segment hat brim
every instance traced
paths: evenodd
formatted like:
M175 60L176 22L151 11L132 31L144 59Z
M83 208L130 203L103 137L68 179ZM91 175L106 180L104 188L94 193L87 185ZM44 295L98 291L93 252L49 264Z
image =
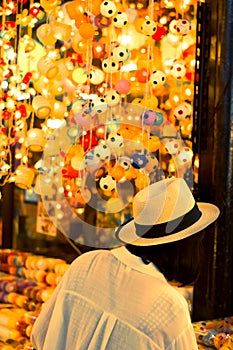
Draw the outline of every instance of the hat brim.
M138 246L149 246L163 244L178 241L190 236L194 234L199 232L215 221L218 217L220 213L219 208L212 204L199 202L197 205L202 214L199 220L192 225L185 229L181 231L161 237L155 238L147 238L139 237L136 233L135 225L133 220L132 220L118 229L116 233L117 238L122 242Z

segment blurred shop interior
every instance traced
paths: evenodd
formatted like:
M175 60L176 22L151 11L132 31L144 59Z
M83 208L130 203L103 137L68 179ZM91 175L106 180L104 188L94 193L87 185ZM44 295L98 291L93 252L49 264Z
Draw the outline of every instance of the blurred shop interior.
M114 236L114 229L132 216L132 200L135 194L148 185L165 177L177 176L185 178L197 200L211 202L219 206L222 214L215 224L206 229L201 274L196 284L185 291L189 295L193 322L233 316L233 237L232 140L233 90L232 54L233 50L233 3L229 0L192 0L124 1L76 0L70 1L48 0L3 0L0 9L0 84L1 93L0 166L1 215L0 228L0 260L2 273L48 283L50 290L57 282L46 264L46 258L52 258L64 263L62 271L79 255L93 249L110 249L119 245ZM24 273L44 256L45 273ZM20 258L21 263L15 267L12 256ZM29 311L35 312L37 308L34 303Z

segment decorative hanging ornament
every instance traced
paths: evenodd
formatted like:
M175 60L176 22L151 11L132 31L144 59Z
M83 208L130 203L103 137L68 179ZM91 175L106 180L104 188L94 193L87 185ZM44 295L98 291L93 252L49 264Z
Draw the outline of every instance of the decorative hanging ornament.
M124 12L119 12L121 11L117 12L114 16L112 20L113 25L118 28L122 28L126 26L128 23L128 17L126 13Z
M175 116L177 120L183 120L187 118L190 118L191 116L190 109L187 105L183 104L179 104L174 110L174 116Z
M104 96L106 102L109 106L113 106L117 105L120 101L120 97L119 93L115 90L111 89L113 90L110 90L106 91L105 95Z
M35 152L40 152L43 150L45 143L45 139L43 130L38 128L31 128L33 129L29 129L27 133L27 146L30 151Z
M154 88L155 87L156 87L160 85L164 85L166 81L166 76L164 72L160 70L157 70L153 71L153 72L150 77L150 81Z
M181 79L185 76L186 72L186 65L184 61L180 60L174 60L172 65L170 69L171 75L176 79Z
M96 99L91 102L91 107L92 111L93 111L98 114L104 113L107 109L107 104L104 98L102 97L97 97Z
M189 34L191 30L191 25L189 21L185 19L180 19L178 20L177 21L175 27L178 34L183 35L183 36Z
M130 158L126 156L122 156L121 158L120 156L118 163L119 161L119 165L123 167L126 171L130 169L131 165L131 160Z
M104 72L109 73L116 73L118 71L119 67L119 66L118 62L114 60L110 57L105 59L102 62L102 68Z
M128 80L124 79L119 80L115 85L115 88L118 93L124 95L129 93L130 92L130 88L131 86Z
M143 34L147 36L151 36L156 32L157 28L156 22L155 21L150 19L146 19L141 25L141 30Z
M115 149L123 147L123 143L124 144L122 135L118 133L114 133L114 132L109 134L106 142L109 147Z
M130 57L130 53L129 49L122 45L118 45L112 50L111 55L112 59L117 62L122 62L127 61Z
M180 142L176 139L172 139L172 138L168 140L164 143L164 145L166 150L169 154L173 155L177 155L180 151Z
M90 80L91 84L96 85L97 85L101 84L104 80L105 76L104 77L104 73L101 69L97 68L92 68L90 72Z
M100 6L100 13L104 16L108 18L112 17L112 15L113 17L115 13L117 9L117 8L114 2L112 1L103 1Z
M166 31L165 27L161 26L162 25L157 24L157 29L156 31L152 36L153 39L158 41L162 40L165 36L166 35Z
M109 160L110 158L110 153L111 155L110 149L105 142L103 142L101 143L94 148L94 156L98 158L103 161Z
M99 182L99 185L102 190L108 191L112 191L116 189L116 182L115 178L110 175L106 175L102 177Z
M176 158L177 164L182 166L183 165L190 164L192 160L193 154L192 150L190 149L192 148L187 147L183 147L177 155Z
M146 110L146 111L142 113L141 118L144 124L149 125L153 125L156 120L156 112L152 110Z
M145 167L148 161L145 154L141 154L137 153L139 154L134 154L131 161L132 166L137 169L140 169Z

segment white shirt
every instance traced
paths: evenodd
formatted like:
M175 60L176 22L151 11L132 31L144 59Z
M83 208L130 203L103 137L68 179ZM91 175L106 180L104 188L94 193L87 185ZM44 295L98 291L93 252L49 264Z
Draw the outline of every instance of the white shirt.
M36 350L150 350L196 350L197 346L186 300L182 295L169 285L164 277L152 264L146 265L142 263L141 259L129 253L124 246L111 251L101 250L86 253L75 259L49 300L44 306L33 328L31 340Z

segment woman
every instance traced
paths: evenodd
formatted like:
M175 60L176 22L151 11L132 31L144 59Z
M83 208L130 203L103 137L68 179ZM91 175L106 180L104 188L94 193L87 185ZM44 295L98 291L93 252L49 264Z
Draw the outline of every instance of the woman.
M133 218L117 229L116 236L124 245L110 251L104 250L99 250L86 253L79 257L73 262L49 301L44 306L33 328L32 335L32 342L37 350L110 350L160 349L167 350L195 350L197 346L188 308L187 302L179 292L169 284L168 279L184 284L194 281L198 273L198 253L202 236L199 232L216 220L219 214L218 207L208 203L196 203L189 188L184 180L179 178L170 178L152 184L136 194L133 203Z

